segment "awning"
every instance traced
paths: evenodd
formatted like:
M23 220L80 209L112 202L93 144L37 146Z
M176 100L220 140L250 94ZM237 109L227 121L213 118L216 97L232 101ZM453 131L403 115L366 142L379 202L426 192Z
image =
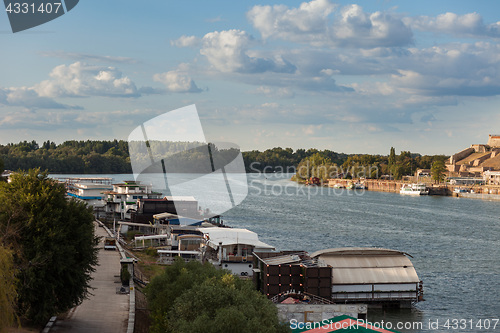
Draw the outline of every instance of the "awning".
M320 323L295 323L299 326L303 326L303 328L292 329L292 333L327 333L331 332L346 333L367 332L390 333L400 333L400 332L379 327L378 325L366 324L362 321L346 315L342 315L337 317L331 318ZM324 323L324 325L319 325Z
M214 228L201 228L200 230L204 235L207 240L208 245L217 250L219 246L222 242L222 246L233 245L239 244L253 246L255 250L274 250L274 247L270 245L260 241L257 234L251 231L246 229L213 227Z

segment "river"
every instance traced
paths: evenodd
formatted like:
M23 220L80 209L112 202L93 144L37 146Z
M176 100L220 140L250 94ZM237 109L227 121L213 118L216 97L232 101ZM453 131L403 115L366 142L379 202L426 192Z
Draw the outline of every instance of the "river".
M424 283L424 301L417 304L413 309L399 310L369 310L368 320L373 323L390 322L394 330L397 324L413 328L398 330L402 332L487 332L500 331L500 271L500 202L495 202L451 197L429 196L417 197L381 192L342 190L302 186L289 181L290 174L248 174L249 194L242 203L224 214L224 221L229 226L246 228L259 234L261 240L274 246L279 250L304 250L311 253L317 250L338 247L381 247L408 252L419 276ZM127 175L101 175L114 177L117 182L131 177Z

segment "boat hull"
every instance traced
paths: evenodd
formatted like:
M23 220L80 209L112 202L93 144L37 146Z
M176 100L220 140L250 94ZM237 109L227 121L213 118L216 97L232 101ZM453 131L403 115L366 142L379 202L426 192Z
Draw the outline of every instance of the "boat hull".
M429 191L424 184L413 184L409 185L403 185L403 186L400 190L400 194L405 195L410 195L414 196L427 195L429 194Z

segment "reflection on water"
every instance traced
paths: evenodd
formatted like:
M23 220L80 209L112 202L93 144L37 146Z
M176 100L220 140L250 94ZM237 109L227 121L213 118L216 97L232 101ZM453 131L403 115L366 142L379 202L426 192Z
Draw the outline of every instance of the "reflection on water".
M500 317L500 243L499 202L492 202L459 198L426 196L420 197L402 196L390 193L307 187L288 181L291 175L276 174L270 175L248 174L249 189L247 198L239 205L224 214L224 220L229 226L246 228L258 233L261 240L274 246L280 250L305 250L311 252L328 248L350 246L380 247L400 250L413 255L412 261L424 285L424 302L418 303L414 309L370 310L368 320L372 322L388 321L395 326L398 322L403 324L422 325L414 329L400 329L401 332L491 332L495 330L481 330L475 326L462 330L449 329L443 326L447 320L464 319L476 324L482 319L494 319ZM116 182L129 179L131 175L101 175L114 177ZM429 327L430 323L439 323L439 328ZM500 331L499 323L495 331Z
M499 214L500 202L495 202L436 196L413 197L390 193L307 187L290 182L290 175L249 175L249 195L243 203L225 214L226 224L237 227L244 227L258 233L262 241L274 245L280 250L305 250L311 252L326 248L350 246L384 247L403 251L413 255L412 261L424 285L424 301L411 310L370 310L368 320L374 322L389 321L394 325L414 325L415 329L400 329L401 332L451 332L444 325L448 319L466 319L475 322L481 319L498 318L500 313L500 264L500 231ZM485 332L475 326L459 332ZM439 323L439 328L429 327L429 323ZM500 322L496 329L500 331Z

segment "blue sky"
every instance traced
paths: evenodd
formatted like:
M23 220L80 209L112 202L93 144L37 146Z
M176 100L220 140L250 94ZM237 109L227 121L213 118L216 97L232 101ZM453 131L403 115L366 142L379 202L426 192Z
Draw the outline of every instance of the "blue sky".
M425 154L452 154L474 143L486 143L488 134L500 133L500 42L500 10L498 1L327 1L175 1L84 0L64 16L33 29L12 34L5 11L0 12L0 144L29 140L62 142L68 140L126 139L136 126L162 113L196 103L208 141L232 141L245 150L280 147L330 149L338 152L388 154L390 147Z

